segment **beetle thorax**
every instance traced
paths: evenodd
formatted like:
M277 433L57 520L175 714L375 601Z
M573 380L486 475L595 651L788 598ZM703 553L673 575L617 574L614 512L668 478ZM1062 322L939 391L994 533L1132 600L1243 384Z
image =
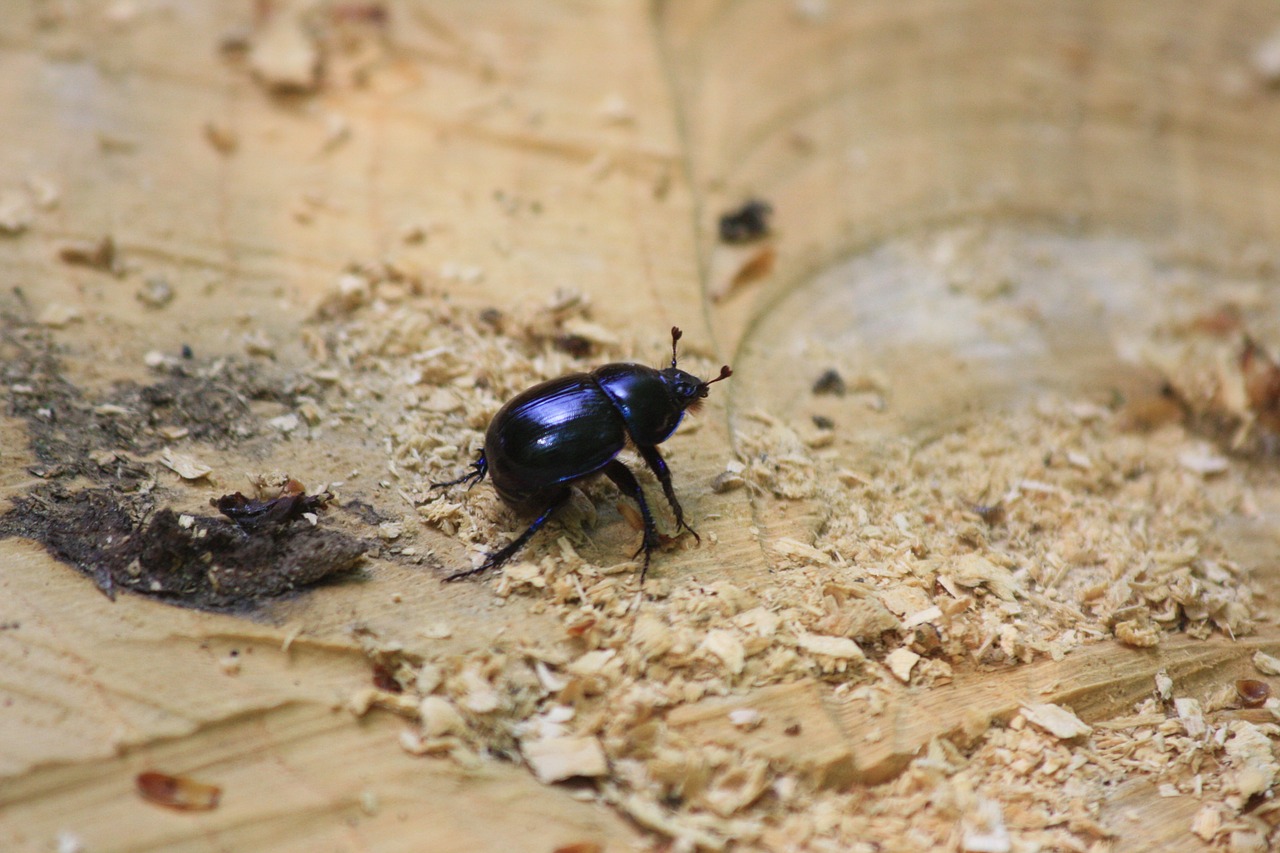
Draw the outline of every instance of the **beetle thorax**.
M622 417L632 441L639 445L653 446L664 441L677 429L687 404L675 394L671 373L679 374L696 385L699 381L690 375L672 368L660 371L644 365L628 363L614 363L599 368L590 375L614 403Z

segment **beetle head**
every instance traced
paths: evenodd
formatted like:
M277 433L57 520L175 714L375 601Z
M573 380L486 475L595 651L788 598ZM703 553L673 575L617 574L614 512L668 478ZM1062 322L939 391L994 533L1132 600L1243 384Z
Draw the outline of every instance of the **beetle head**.
M720 373L715 379L705 381L677 368L677 344L682 336L681 329L673 326L671 331L672 337L672 358L670 367L660 371L664 380L675 396L681 409L697 409L703 399L707 397L709 385L727 378L733 374L729 365L722 366Z

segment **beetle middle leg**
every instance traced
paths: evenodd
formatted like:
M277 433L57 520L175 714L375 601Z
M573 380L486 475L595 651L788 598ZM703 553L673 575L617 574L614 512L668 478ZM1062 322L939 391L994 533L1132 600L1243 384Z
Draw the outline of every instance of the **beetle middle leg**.
M468 482L468 490L485 477L488 472L488 464L483 449L477 458L472 464L472 470L460 477L450 481L430 484L430 489L444 488Z
M523 533L507 545L488 556L484 563L475 568L454 573L444 578L444 582L451 582L482 573L490 569L499 567L513 557L536 533L549 519L553 513L566 503L570 495L570 490L566 487L554 497L548 505Z
M641 546L633 556L638 556L643 550L644 562L640 582L642 586L650 564L651 552L659 544L657 528L641 488L633 473L619 460L613 459L604 467L603 472L612 480L622 493L636 500L642 515L644 527L644 535Z
M675 517L677 529L683 528L693 535L696 541L700 544L700 536L684 519L683 509L676 496L668 467L656 446L637 446L639 452L650 469L658 479Z

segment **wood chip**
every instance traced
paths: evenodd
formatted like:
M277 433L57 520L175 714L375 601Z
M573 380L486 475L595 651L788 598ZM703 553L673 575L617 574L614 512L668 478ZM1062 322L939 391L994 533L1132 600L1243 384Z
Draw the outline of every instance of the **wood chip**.
M966 853L1009 853L1012 849L1012 840L1004 820L1000 804L993 800L980 799L972 817L964 822L964 830L961 838L960 849Z
M572 317L565 320L562 326L564 333L573 337L582 339L596 345L610 347L619 345L618 337L602 326L577 317Z
M546 785L574 777L599 777L608 773L608 764L597 738L589 737L563 737L521 742L521 753L538 779Z
M774 548L780 556L794 557L812 563L820 565L828 565L832 564L832 559L827 553L812 546L787 537L780 537L772 543Z
M800 649L815 654L822 655L838 659L855 660L864 660L865 656L861 649L853 639L809 633L803 633L797 636L797 644Z
M466 729L465 720L452 702L440 696L425 696L419 706L419 714L422 725L422 733L429 738L435 738L451 734L462 734Z
M1204 735L1207 729L1200 703L1195 699L1184 697L1179 697L1174 700L1175 711L1182 722L1188 736L1194 738L1198 738Z
M717 629L708 632L702 644L703 649L724 663L729 672L735 675L742 673L745 663L745 649L736 632L728 630Z
M885 662L891 673L900 681L907 684L910 680L911 673L917 662L921 659L920 655L904 647L899 647L886 656Z
M903 619L903 628L908 630L923 624L936 622L942 619L944 615L940 607L933 606L912 614Z
M1261 673L1265 675L1280 675L1280 659L1258 650L1252 657L1252 661L1256 669Z
M750 730L759 727L763 722L763 715L757 710L753 708L737 708L730 711L728 715L730 723L740 730Z
M1067 740L1092 734L1092 728L1081 720L1071 711L1059 705L1050 703L1025 704L1021 709L1022 716L1029 722L1061 740Z
M1210 803L1205 805L1197 812L1192 821L1190 828L1191 832L1206 842L1212 841L1222 827L1222 815L1219 807L1215 804Z
M445 388L437 388L432 392L431 396L420 404L425 411L436 413L447 413L460 410L463 406L462 402L457 395Z
M0 233L11 235L19 234L26 230L32 223L34 219L34 210L27 193L16 190L6 190L0 193Z
M968 588L984 586L1003 601L1014 601L1017 586L1012 573L1008 570L993 563L988 559L977 553L971 553L964 555L949 567L949 573L958 585Z
M124 271L120 265L114 240L111 235L105 235L98 240L91 242L77 242L65 245L59 249L59 258L65 263L119 274Z
M1203 446L1195 449L1184 451L1178 455L1178 462L1183 468L1203 476L1209 476L1222 473L1228 470L1229 462L1227 458Z
M285 13L278 15L261 30L254 40L248 59L249 67L261 83L270 90L277 93L310 92L317 88L319 81L319 52L316 44L304 27L298 15Z
M749 806L762 795L768 786L769 778L766 763L755 759L732 767L717 778L702 797L702 801L714 812L725 819Z
M911 585L901 584L878 591L876 595L887 609L900 617L926 610L933 606L933 602L929 595L921 588Z
M150 771L138 774L135 781L138 793L147 801L180 811L208 811L217 807L222 793L221 788L185 777Z
M162 452L158 461L163 465L176 473L185 480L197 480L207 476L213 471L211 467L203 463L192 455L175 451L166 447Z

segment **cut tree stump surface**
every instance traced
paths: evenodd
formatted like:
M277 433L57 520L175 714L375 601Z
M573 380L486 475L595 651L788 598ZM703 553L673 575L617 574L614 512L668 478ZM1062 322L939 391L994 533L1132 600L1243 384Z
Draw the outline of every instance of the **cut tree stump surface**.
M249 850L556 851L917 849L1261 850L1277 842L1275 703L1243 698L1280 687L1263 654L1280 658L1280 495L1273 398L1239 366L1242 341L1257 340L1263 381L1280 344L1280 106L1273 62L1280 18L1265 0L1215 10L1204 4L826 3L200 2L12 5L0 43L0 351L7 408L0 435L0 850ZM583 484L559 519L505 570L462 584L439 582L519 529L487 484L441 493L428 487L465 469L498 405L533 382L615 360L664 364L678 324L682 367L710 379L725 362L735 371L662 447L698 542L680 535L648 478L664 540L643 591L637 585L635 511L607 484ZM225 565L199 549L222 495L289 496L288 478L329 503L289 523L300 549L271 564ZM216 809L178 812L140 797L135 778L150 770L218 786ZM717 220L752 197L770 204L769 233L757 243L722 244ZM165 549L177 549L206 598L156 579Z

